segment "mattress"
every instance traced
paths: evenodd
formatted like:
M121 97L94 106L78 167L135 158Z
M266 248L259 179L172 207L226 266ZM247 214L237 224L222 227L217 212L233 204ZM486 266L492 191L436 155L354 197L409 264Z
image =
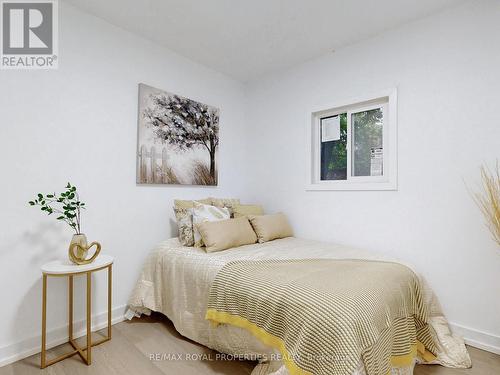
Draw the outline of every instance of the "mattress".
M213 326L205 318L210 287L218 272L229 262L237 260L290 259L361 259L398 261L379 254L345 246L290 237L259 244L248 245L213 253L206 253L203 249L181 246L177 238L167 240L159 244L147 257L138 280L129 299L129 307L135 316L156 311L167 316L181 335L217 351L231 355L260 361L252 375L286 375L287 371L279 359L278 353L273 349L263 344L246 330L228 325ZM425 301L429 310L429 323L434 340L438 349L437 358L433 363L456 368L466 368L472 365L462 338L452 335L435 295L424 280L420 278ZM405 375L413 373L413 366L392 369L392 375ZM360 357L359 365L353 375L365 375L364 367Z

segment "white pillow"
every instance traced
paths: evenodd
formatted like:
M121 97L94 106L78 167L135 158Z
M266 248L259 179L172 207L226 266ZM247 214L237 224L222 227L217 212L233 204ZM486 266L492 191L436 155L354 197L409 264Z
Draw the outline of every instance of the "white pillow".
M201 235L196 225L203 222L226 220L230 218L230 211L226 208L218 207L200 203L195 201L192 210L193 223L194 239L194 247L200 247L204 246L203 240Z

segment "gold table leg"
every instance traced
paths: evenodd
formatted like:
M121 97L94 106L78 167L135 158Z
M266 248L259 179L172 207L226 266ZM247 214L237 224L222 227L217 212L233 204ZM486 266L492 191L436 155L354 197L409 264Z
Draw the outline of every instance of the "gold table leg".
M70 342L73 338L73 275L69 275L68 278L68 333Z
M41 356L41 367L42 369L69 357L78 354L87 365L91 365L92 361L91 348L111 339L112 329L111 325L112 321L112 263L108 266L95 270L85 272L87 280L86 307L86 328L87 338L86 347L82 348L78 347L73 337L73 289L74 274L67 274L59 276L68 276L68 333L69 339L68 343L72 346L74 350L51 360L47 361L46 356L46 327L47 305L47 274L43 274L42 301L42 333ZM92 273L104 268L108 268L108 308L107 337L92 343L91 318L92 283L91 278Z
M112 264L110 264L108 268L108 332L107 336L110 341L112 334L111 321L112 323Z
M87 337L87 351L86 355L87 359L86 363L89 365L91 364L91 348L92 344L91 339L91 292L92 288L91 283L91 272L87 272L87 315L86 319Z
M42 299L42 332L41 355L41 367L42 369L46 367L46 308L47 302L46 298L47 294L47 275L43 275Z

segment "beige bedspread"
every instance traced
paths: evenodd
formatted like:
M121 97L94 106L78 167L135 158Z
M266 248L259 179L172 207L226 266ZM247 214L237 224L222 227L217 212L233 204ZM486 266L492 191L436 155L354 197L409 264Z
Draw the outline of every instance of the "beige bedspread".
M180 245L177 239L171 239L163 242L151 252L143 266L142 272L129 300L130 309L138 316L143 313L148 313L152 310L165 314L174 324L179 333L217 351L239 356L246 355L253 357L270 358L275 351L259 341L246 331L240 328L224 325L214 328L205 318L210 287L217 274L227 263L237 260L292 259L355 259L392 260L376 254L343 246L293 238L288 238L260 244L249 245L216 253L207 254L201 249L184 247ZM470 367L471 362L462 339L452 335L433 293L421 279L423 302L428 306L430 331L436 344L437 363L451 367ZM254 373L260 375L273 373L283 375L288 373L280 363L258 365ZM401 375L412 374L413 367L393 368L391 373ZM353 374L362 375L366 373L360 356L358 367Z

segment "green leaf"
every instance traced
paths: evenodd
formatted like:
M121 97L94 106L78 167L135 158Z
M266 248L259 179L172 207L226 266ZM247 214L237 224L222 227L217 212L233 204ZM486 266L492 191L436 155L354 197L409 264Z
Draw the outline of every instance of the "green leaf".
M57 216L57 220L62 220L66 218L63 216L59 216L58 218Z
M33 206L34 204L35 206L35 202L33 201L29 201L29 205Z
M54 195L50 194L49 194L45 197L50 198L54 198Z
M43 199L43 195L41 193L37 193L39 194L37 195L39 199Z

